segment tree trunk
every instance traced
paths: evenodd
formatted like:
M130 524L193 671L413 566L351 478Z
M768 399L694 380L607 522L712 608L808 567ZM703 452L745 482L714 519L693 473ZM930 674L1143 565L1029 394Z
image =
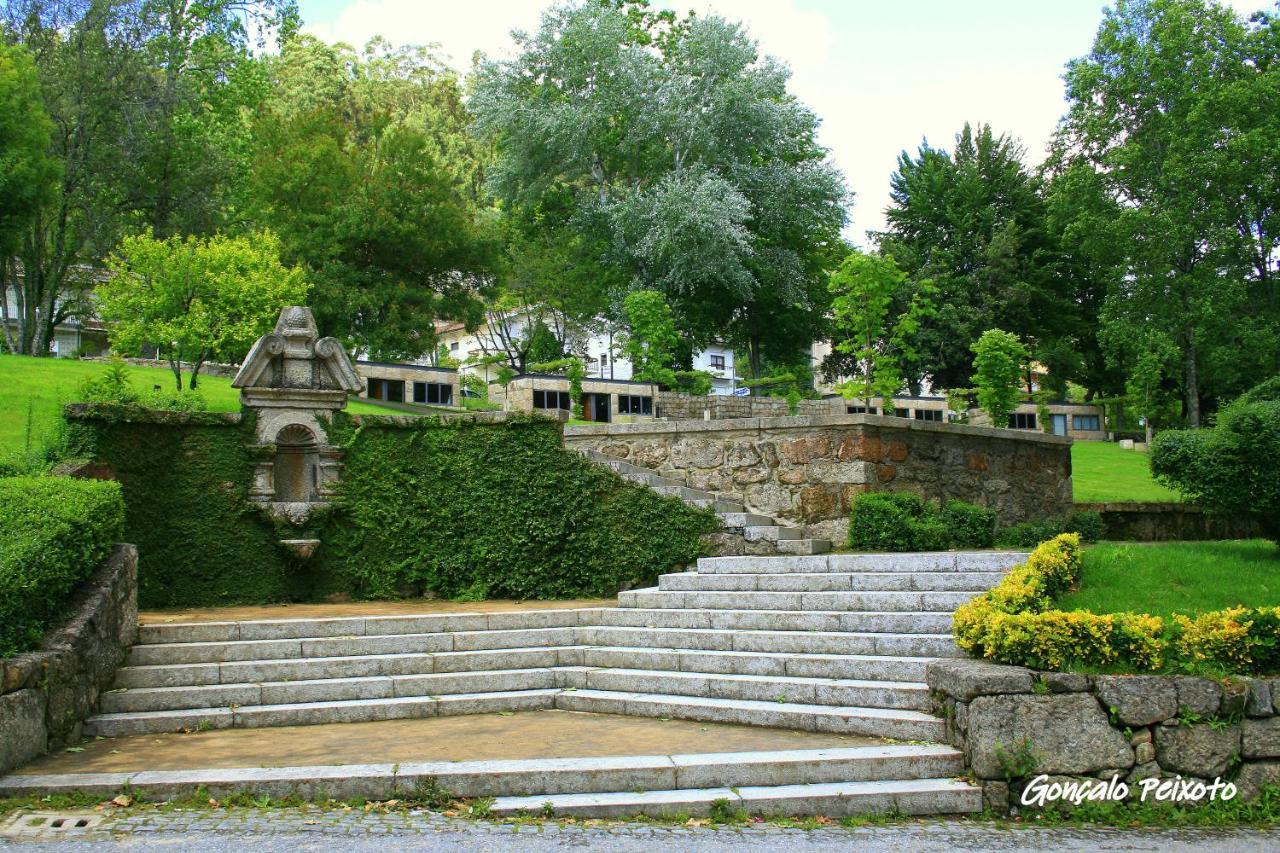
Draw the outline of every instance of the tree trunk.
M168 360L172 371L175 377L176 388L179 393L183 390L181 368L181 362L180 358L176 358L176 352L175 355L171 355Z
M753 338L748 341L748 348L749 366L752 378L756 379L760 378L762 369L762 355L760 349L760 343L758 339Z
M1197 351L1192 330L1186 328L1184 332L1185 340L1184 361L1185 383L1185 403L1188 426L1192 428L1199 428L1201 424L1200 413L1200 405L1198 385Z

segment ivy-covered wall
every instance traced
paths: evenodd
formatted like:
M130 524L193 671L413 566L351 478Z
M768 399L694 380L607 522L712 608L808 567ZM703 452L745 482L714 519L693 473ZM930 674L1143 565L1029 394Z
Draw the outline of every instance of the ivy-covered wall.
M246 499L252 468L252 422L237 415L159 413L100 406L69 411L73 448L122 485L126 507L126 539L138 545L140 606L154 608L320 599L336 593L364 599L409 596L431 591L446 597L550 598L610 595L625 586L649 583L660 573L694 560L702 551L700 536L718 528L714 515L630 483L563 448L558 424L538 417L491 422L339 415L329 427L329 441L344 448L342 479L330 511L317 517L308 530L280 529ZM309 561L298 561L277 543L279 538L321 538L321 547Z

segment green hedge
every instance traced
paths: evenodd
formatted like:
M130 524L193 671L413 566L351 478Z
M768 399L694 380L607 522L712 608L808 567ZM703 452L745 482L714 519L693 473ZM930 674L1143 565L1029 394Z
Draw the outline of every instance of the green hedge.
M1021 523L997 529L997 515L994 510L953 499L940 506L911 493L875 492L856 497L850 516L849 546L855 550L900 552L941 550L961 548L1032 547L1063 533L1076 533L1086 542L1097 541L1105 531L1101 515L1090 511L1072 513L1068 516Z
M45 631L64 615L66 601L77 585L88 577L121 538L124 522L124 509L118 484L107 482L46 477L14 477L0 479L0 658L35 648Z
M996 511L954 500L940 507L914 494L899 492L875 492L858 496L851 509L849 543L852 549L874 551L928 551L962 547L991 547L995 533Z
M701 535L719 529L715 516L626 481L563 448L558 424L538 417L497 422L338 416L329 428L331 442L344 448L342 476L334 502L305 530L278 528L246 500L252 466L253 423L228 424L222 416L194 413L156 424L114 407L100 407L71 424L82 454L110 466L124 489L128 538L140 548L140 604L153 608L316 600L334 595L368 599L420 595L427 590L446 597L556 598L613 595L622 587L652 582L659 573L689 563L702 553ZM314 538L323 542L311 561L298 562L276 543L280 538Z

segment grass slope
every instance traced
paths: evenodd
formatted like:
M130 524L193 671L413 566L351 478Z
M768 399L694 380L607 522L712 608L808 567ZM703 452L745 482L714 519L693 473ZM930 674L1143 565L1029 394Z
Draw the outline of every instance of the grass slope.
M1151 474L1148 454L1121 449L1116 443L1088 441L1076 441L1072 446L1074 502L1175 502L1183 500L1178 493L1156 483Z
M1087 610L1099 613L1131 611L1166 617L1175 612L1188 614L1237 606L1280 606L1280 548L1267 540L1255 540L1137 544L1104 542L1084 549L1080 589L1057 600L1059 610Z
M27 421L30 413L32 446L38 448L54 428L64 405L75 401L77 390L84 380L100 375L105 369L104 364L67 359L40 358L2 354L0 358L0 458L24 450L27 438ZM239 411L239 391L230 386L230 379L201 374L197 383L211 411ZM168 390L175 384L170 370L159 368L130 367L130 381L141 390L149 390L157 384ZM348 403L348 411L357 414L405 414L375 404L353 399Z

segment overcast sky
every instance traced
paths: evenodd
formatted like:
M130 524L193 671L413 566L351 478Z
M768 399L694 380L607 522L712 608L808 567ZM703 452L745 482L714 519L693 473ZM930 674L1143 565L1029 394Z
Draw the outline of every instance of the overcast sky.
M856 194L847 236L864 244L864 231L882 229L891 173L902 149L915 150L923 139L947 148L965 121L987 123L1022 140L1031 165L1039 162L1064 106L1061 76L1065 62L1088 51L1105 5L1097 0L719 0L715 2L659 2L654 4L744 21L765 52L783 59L794 70L790 89L822 118L820 139ZM379 33L395 43L436 43L459 70L466 71L475 49L496 57L511 55L510 30L535 30L546 0L299 0L306 31L329 41L342 40L358 47ZM1231 0L1230 4L1246 15L1271 5L1263 0Z

